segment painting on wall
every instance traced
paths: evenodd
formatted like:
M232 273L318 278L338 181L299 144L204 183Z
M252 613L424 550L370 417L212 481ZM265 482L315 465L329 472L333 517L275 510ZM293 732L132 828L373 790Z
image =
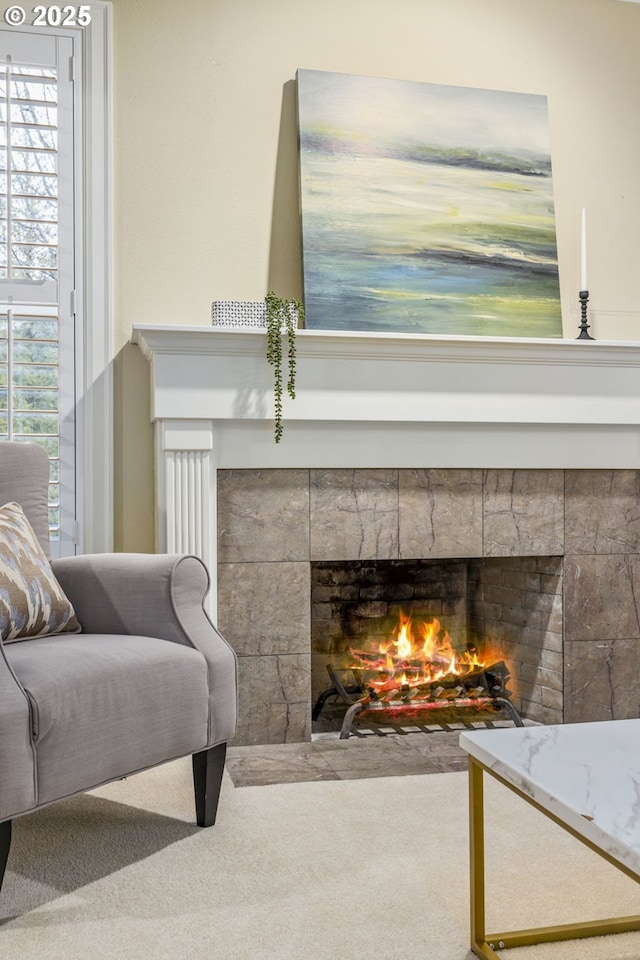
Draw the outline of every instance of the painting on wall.
M547 105L545 96L307 70L297 71L305 311L307 328L470 335L562 337L562 327Z

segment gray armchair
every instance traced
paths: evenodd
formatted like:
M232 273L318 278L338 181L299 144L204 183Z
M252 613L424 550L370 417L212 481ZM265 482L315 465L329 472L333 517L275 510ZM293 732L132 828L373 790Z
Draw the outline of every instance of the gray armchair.
M55 560L50 565L67 598L71 601L82 631L0 643L0 888L10 849L12 819L51 803L170 760L192 754L197 825L206 826L214 824L228 740L235 733L237 690L235 654L208 619L202 603L209 587L208 571L198 558L184 555L94 554ZM0 442L0 504L19 502L48 557L49 551L47 494L48 458L38 445Z

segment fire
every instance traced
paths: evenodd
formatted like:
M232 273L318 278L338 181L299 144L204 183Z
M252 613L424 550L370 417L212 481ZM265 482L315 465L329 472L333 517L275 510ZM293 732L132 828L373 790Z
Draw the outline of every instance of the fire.
M481 660L475 648L460 651L456 649L447 630L443 629L438 619L424 620L415 623L401 611L397 625L389 639L379 643L377 651L349 649L354 659L353 668L365 674L367 687L375 693L388 695L394 691L399 691L404 696L439 681L468 675L482 670L493 662L494 658L485 653Z

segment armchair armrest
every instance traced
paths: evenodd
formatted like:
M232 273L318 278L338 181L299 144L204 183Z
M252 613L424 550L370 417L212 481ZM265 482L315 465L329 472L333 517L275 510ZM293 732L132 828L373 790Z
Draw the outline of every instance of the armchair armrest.
M200 626L211 625L204 611L203 602L209 588L208 572L202 561L195 557L179 555L124 553L100 553L51 560L53 572L73 605L84 632L105 634L109 633L151 636L189 644L188 631L180 620L184 614L192 615L194 606L202 615Z
M235 653L210 620L203 605L210 583L207 568L198 557L186 555L107 553L83 555L53 560L50 566L74 608L84 633L144 635L188 645L200 651L207 661L211 696L211 711L210 731L217 742L227 739L235 732L236 717L235 692L237 688Z

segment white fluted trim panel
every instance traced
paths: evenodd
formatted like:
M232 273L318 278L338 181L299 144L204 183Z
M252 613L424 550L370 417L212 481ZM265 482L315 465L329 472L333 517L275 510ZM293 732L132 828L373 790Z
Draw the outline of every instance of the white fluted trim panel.
M208 504L203 496L203 489L208 491L209 486L208 479L209 468L208 455L189 451L172 451L166 453L168 523L167 528L167 551L171 553L193 553L205 560L208 559L208 547L205 536L204 525L208 523Z
M158 489L156 526L157 548L160 552L193 554L201 558L208 567L211 578L211 590L209 600L209 612L215 616L216 608L217 556L216 543L216 471L213 459L213 434L211 421L166 421L158 423L156 450L157 468L156 473Z

